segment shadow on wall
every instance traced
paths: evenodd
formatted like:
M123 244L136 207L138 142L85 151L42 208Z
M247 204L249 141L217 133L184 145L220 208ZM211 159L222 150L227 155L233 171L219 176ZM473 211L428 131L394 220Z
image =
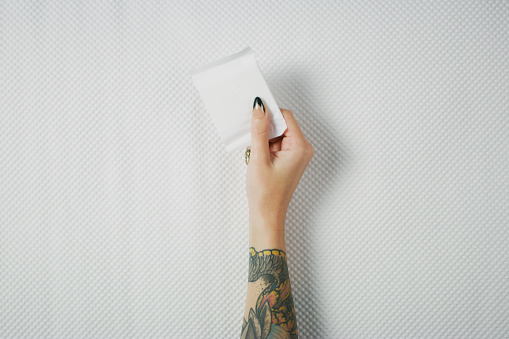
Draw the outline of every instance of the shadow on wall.
M292 72L283 71L273 74L268 80L269 85L280 107L292 110L304 134L315 149L314 157L308 166L292 199L287 216L287 250L289 258L289 267L300 336L304 338L313 338L326 337L328 325L325 321L328 317L325 313L327 300L327 296L322 295L319 289L321 278L325 273L321 268L325 267L318 257L318 251L317 234L325 228L317 223L318 214L334 192L333 189L341 179L343 174L350 164L351 155L347 151L347 147L341 142L339 133L333 129L333 125L325 117L325 112L314 94L318 92L312 88L311 77L304 71L296 70ZM326 115L333 116L338 112L330 112ZM338 104L337 111L342 108Z

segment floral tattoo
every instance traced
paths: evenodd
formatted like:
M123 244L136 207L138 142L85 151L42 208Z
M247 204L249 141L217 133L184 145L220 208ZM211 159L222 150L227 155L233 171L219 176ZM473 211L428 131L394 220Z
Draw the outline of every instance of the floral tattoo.
M298 338L297 324L288 271L285 252L280 250L264 250L258 252L251 246L249 260L249 275L248 280L250 284L256 285L260 292L257 298L255 309L250 308L248 319L244 319L242 329L241 339L257 339L288 338L293 339Z

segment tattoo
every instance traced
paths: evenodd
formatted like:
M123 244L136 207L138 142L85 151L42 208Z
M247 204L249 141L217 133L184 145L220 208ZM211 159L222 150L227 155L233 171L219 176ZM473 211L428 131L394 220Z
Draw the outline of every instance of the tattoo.
M249 318L243 320L241 339L280 339L287 338L294 339L298 338L297 324L288 271L285 252L280 250L265 250L258 252L252 247L250 247L248 284L253 284L252 288L258 291L257 299L255 309L251 308L249 312Z

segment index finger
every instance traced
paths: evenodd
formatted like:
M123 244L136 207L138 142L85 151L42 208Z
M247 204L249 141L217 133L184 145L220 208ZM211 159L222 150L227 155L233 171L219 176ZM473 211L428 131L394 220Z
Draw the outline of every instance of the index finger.
M287 129L284 134L286 136L296 136L303 137L303 133L298 124L296 120L292 111L286 109L280 108L280 110L287 126Z

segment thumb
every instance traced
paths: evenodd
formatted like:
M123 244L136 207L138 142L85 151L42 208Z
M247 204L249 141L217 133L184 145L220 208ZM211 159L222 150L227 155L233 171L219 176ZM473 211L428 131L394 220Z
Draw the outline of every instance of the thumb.
M259 97L256 97L254 101L251 124L251 153L250 158L253 160L259 159L265 162L270 160L269 138L270 126L269 112L265 108L263 103Z

